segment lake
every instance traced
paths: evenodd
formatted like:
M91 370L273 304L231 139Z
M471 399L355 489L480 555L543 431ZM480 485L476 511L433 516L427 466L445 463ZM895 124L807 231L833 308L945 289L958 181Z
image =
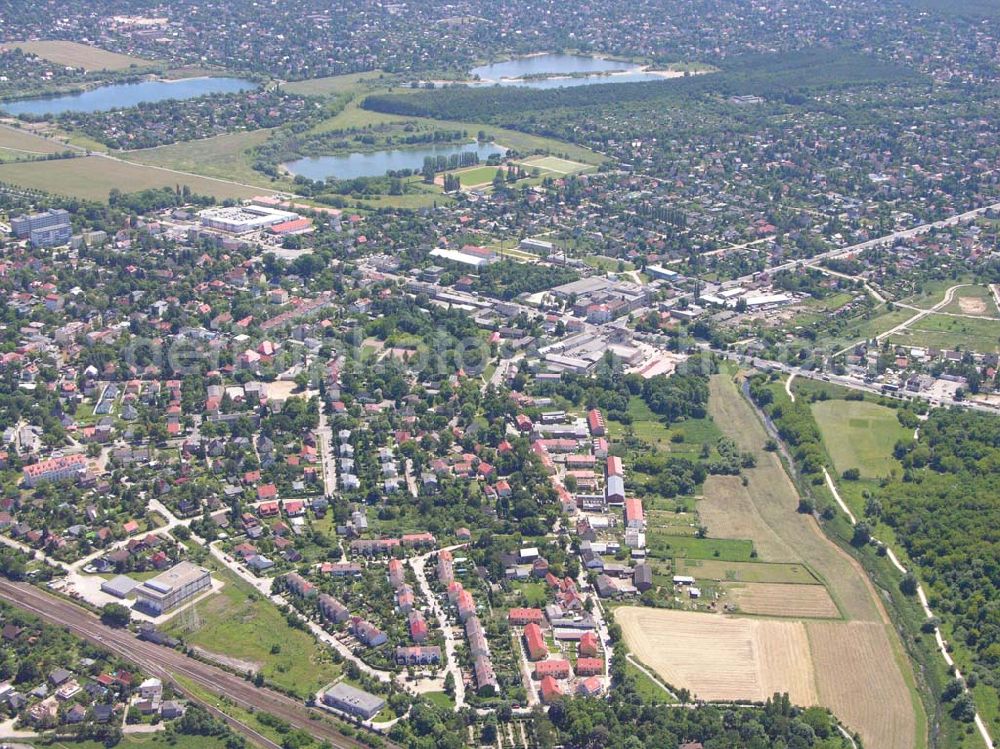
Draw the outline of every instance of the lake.
M140 103L189 99L205 95L231 93L256 89L258 85L248 80L229 77L196 77L174 80L149 80L141 82L103 85L80 93L49 97L40 97L0 103L0 110L15 116L23 114L40 115L56 115L68 112L99 112L134 106Z
M448 145L440 144L411 148L388 149L370 152L358 152L335 156L305 157L283 164L294 176L301 176L314 180L333 178L344 180L357 178L382 176L391 171L398 171L406 169L420 171L423 167L425 157L451 156L469 152L477 153L481 162L485 162L491 155L506 153L507 149L494 143L479 143L474 142L458 145Z
M469 76L478 76L482 82L473 85L492 85L517 86L540 89L546 89L606 83L619 83L663 80L661 75L644 71L641 66L634 63L580 55L548 53L523 57L473 68ZM525 81L525 76L549 76L542 78L532 77Z

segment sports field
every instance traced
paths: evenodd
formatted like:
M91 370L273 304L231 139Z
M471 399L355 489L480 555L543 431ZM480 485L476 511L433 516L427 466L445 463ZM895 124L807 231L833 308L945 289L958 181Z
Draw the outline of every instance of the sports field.
M812 406L813 414L820 429L824 443L832 459L838 474L850 468L857 468L862 478L876 478L888 476L893 469L901 472L901 465L893 458L893 448L897 441L912 438L912 431L901 426L893 409L866 401L829 400L816 402Z
M107 200L110 191L116 187L125 193L160 187L188 186L196 194L211 195L220 200L228 198L247 198L272 192L264 188L245 186L226 181L137 165L98 156L38 162L16 163L0 165L0 181L11 184L67 196L92 200Z
M140 68L154 66L155 62L112 52L88 45L69 41L19 41L4 44L5 47L18 48L59 65L82 68L88 71L97 70L108 70L113 71L124 70L134 66Z
M462 170L457 170L450 173L459 177L462 187L473 187L490 184L498 171L502 171L500 168L491 166L480 166Z

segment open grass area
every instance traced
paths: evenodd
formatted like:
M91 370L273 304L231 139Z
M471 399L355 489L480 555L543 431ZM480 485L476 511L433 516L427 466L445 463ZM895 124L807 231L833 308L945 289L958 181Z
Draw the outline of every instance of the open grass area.
M95 70L109 70L113 71L124 70L132 67L143 68L158 64L152 61L111 52L92 46L70 41L18 41L5 43L3 47L18 48L28 53L34 54L53 63L64 66L82 68L88 71Z
M981 319L934 314L930 314L903 330L889 337L890 343L899 345L943 349L974 351L980 353L1000 353L1000 319Z
M706 560L681 559L676 562L676 574L687 575L697 578L724 581L756 583L775 583L815 585L820 582L805 565L797 564L753 562L748 563Z
M271 130L264 129L255 131L231 133L205 139L183 142L147 149L125 152L121 157L136 163L197 174L218 179L233 180L253 185L259 184L263 187L273 184L269 178L253 169L247 152L265 142L271 134Z
M358 92L367 84L374 83L385 76L379 70L366 72L324 77L286 83L282 85L282 89L289 93L310 96L334 96Z
M258 188L195 175L178 173L96 156L39 162L0 164L0 181L20 186L71 197L94 200L107 200L109 192L116 188L127 193L151 188L187 186L196 194L209 195L221 200L228 198L247 198L273 191L263 188Z
M814 403L811 407L827 450L830 455L838 474L850 468L857 468L863 478L875 478L888 476L892 470L901 471L901 466L892 455L893 448L897 441L909 439L913 433L900 424L893 409L866 401L827 400Z
M227 746L225 740L215 737L174 734L169 741L163 733L140 734L127 734L114 746L121 747L143 747L150 749L223 749ZM96 741L43 741L35 743L24 742L27 746L50 747L56 749L106 749L106 744ZM17 746L22 745L22 741L18 740Z
M321 648L309 633L291 627L275 606L229 572L216 572L226 584L222 591L179 613L170 623L167 630L190 645L195 645L216 654L258 664L267 681L305 697L338 676L341 669L332 662L325 648Z
M987 286L981 285L969 285L956 289L951 303L942 308L943 312L958 314L996 317L998 313L997 305L992 294Z

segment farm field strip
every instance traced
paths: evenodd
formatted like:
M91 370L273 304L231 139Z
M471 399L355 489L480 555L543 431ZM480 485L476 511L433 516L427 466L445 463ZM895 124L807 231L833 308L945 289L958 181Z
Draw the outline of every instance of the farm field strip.
M211 195L218 199L235 198L248 198L273 191L208 177L136 164L98 156L89 156L69 159L35 162L13 163L0 165L0 181L28 188L84 199L107 200L109 192L116 188L126 193L152 188L187 186L196 194Z
M840 618L839 611L823 585L809 585L782 583L727 583L722 586L732 603L738 606L740 613L754 615L774 617L836 619Z
M147 67L157 64L152 61L111 52L85 44L69 41L51 40L53 41L18 41L5 43L1 46L14 49L19 48L25 52L33 54L57 65L82 68L88 71L99 70L108 70L113 71L124 70L134 66L139 67Z
M616 608L615 620L622 628L626 642L637 658L654 670L669 684L690 689L696 698L708 700L764 700L776 691L788 691L794 703L805 705L818 704L818 699L804 624L799 622L727 617L711 614L633 607Z

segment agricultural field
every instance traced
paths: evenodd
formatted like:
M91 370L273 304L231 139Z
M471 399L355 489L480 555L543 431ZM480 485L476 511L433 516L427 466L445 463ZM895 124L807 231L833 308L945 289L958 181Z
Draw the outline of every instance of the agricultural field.
M821 705L832 710L849 730L858 731L868 749L908 749L925 746L926 739L917 732L912 694L898 669L887 666L886 655L894 650L884 625L872 622L783 621L626 606L615 609L615 621L621 626L626 644L639 659L675 688L687 688L698 698L708 700L763 700L775 691L787 691L797 705Z
M750 561L754 546L751 541L743 539L701 538L663 533L650 529L647 533L647 543L650 554L660 559L677 558L704 559L718 559L728 561Z
M55 64L70 67L82 68L88 71L99 70L119 71L133 67L144 68L158 65L152 61L111 52L89 45L68 41L17 41L3 45L12 48L19 48L25 52L34 54Z
M825 587L819 584L760 583L727 583L722 586L727 602L736 606L741 613L751 615L793 618L817 618L832 619L839 618L839 612Z
M763 450L767 438L765 430L748 403L739 392L735 383L726 374L711 377L709 409L715 422L724 426L726 434L737 442L741 450L748 450L758 458L756 467L746 470L749 503L733 505L729 512L735 516L727 522L742 523L752 529L769 528L791 552L792 558L769 559L761 549L758 556L767 561L796 561L806 563L828 587L834 600L848 619L867 621L886 621L886 616L866 575L858 563L828 540L814 518L797 512L799 495L776 454ZM742 536L753 539L760 549L758 540L753 534Z
M926 746L922 723L918 731L914 718L915 710L923 717L919 702L909 689L898 669L885 667L886 653L895 650L889 639L889 629L876 623L811 621L805 624L816 676L820 704L831 709L848 728L859 731L868 749L905 749Z
M96 156L27 163L15 163L0 165L0 182L77 198L93 200L106 200L110 191L115 188L127 193L152 188L187 186L196 194L210 195L220 200L230 198L240 199L273 192L267 189L243 185L232 182L135 164Z
M801 558L778 532L769 525L768 521L759 510L748 488L743 486L739 476L709 476L703 486L703 498L697 502L697 510L702 524L707 527L709 536L716 538L735 539L752 539L759 559L770 562L800 562Z
M0 126L0 157L8 156L12 159L26 158L65 151L67 148L61 144L19 129L6 126Z
M707 700L764 700L777 691L787 691L794 703L805 706L819 704L805 627L801 622L794 622L728 617L721 615L626 606L615 609L615 621L621 626L625 641L636 657L662 677L668 684L689 689L696 698Z
M900 424L893 409L866 401L827 400L814 403L811 407L826 448L839 474L850 468L857 468L862 478L877 478L888 476L892 470L900 470L901 466L893 456L893 448L897 441L911 438L913 433Z

